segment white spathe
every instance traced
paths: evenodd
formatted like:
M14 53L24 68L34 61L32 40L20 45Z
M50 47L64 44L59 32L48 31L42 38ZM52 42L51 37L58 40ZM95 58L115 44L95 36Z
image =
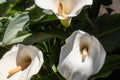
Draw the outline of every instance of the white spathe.
M43 55L41 51L35 47L30 45L28 46L23 45L21 44L17 44L19 45L14 45L11 50L6 53L5 54L0 61L0 80L30 80L32 76L38 73L44 61L43 59ZM13 69L14 69L18 66L23 66L21 65L25 65L27 66L23 69L15 73L11 74L8 73Z
M63 77L68 80L86 80L92 75L97 73L102 67L104 63L106 55L106 53L103 47L99 41L93 36L91 36L87 33L80 30L78 30L74 32L66 39L66 44L63 46L62 46L59 59L58 70ZM84 49L87 49L87 54L84 58L84 61L83 59L83 55L82 53Z
M41 8L49 10L52 10L61 21L61 23L65 26L69 26L71 21L72 17L77 16L85 5L92 5L93 1L94 0L35 0L35 4Z
M113 15L117 13L120 13L120 0L112 0L112 4L108 6L101 5L100 8L100 10L98 16L100 16L106 13L108 13L107 10L107 8L109 8L114 11L111 11L111 15Z

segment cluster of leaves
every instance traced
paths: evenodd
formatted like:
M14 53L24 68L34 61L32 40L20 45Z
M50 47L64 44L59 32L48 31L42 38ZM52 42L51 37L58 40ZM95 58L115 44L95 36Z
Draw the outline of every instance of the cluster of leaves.
M94 2L92 6L85 6L82 11L78 16L74 17L70 26L71 27L66 28L62 26L60 22L56 17L51 11L44 10L39 8L34 4L34 0L1 0L0 3L0 57L11 48L12 45L20 43L28 45L34 45L38 47L44 54L43 53L45 62L43 66L39 73L32 78L32 80L65 80L61 76L57 70L57 68L59 56L61 46L65 43L65 39L74 31L79 29L88 32L88 33L97 37L103 45L107 53L107 56L104 67L102 69L99 73L90 77L90 80L94 80L98 78L104 78L110 75L114 69L119 69L120 67L120 57L119 53L120 51L118 51L120 48L120 22L119 24L120 18L120 14L116 14L112 15L108 14L105 14L101 16L98 16L99 9L101 4L105 5L109 5L112 3L111 0L94 0Z

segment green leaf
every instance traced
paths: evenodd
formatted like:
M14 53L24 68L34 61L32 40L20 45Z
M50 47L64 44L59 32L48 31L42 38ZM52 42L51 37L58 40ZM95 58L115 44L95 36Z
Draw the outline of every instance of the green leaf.
M50 74L46 76L39 80L59 80L53 72L52 74Z
M120 14L111 15L107 14L105 14L95 19L94 24L98 29L97 33L98 31L98 36L103 36L101 35L105 34L106 31L112 30L118 27L120 27L120 21L119 23L120 18Z
M120 14L111 15L107 14L104 15L100 17L96 18L95 23L97 29L96 34L98 35L96 35L99 39L107 51L111 51L118 47L119 45L120 47L120 37L119 39L120 35L119 36L120 32L120 21L119 23L120 19Z
M27 34L17 37L13 39L9 42L7 44L11 45L10 44L20 43L29 44L33 44L37 42L40 42L41 43L49 40L55 37L60 38L58 39L64 40L66 38L66 34L65 33L61 31L56 31L58 32L54 31L52 32L45 32L31 33ZM2 45L2 44L1 43L1 45Z
M57 69L57 67L59 59L59 55L61 46L62 45L60 41L59 41L55 38L54 38L50 41L52 42L49 42L48 46L49 44L49 50L51 54L50 55L49 59L50 63L50 67L51 67L53 72L54 72L59 79L60 80L65 80L60 74Z
M21 31L22 31L22 30L25 25L29 20L29 17L27 13L24 13L17 15L17 17L9 23L9 24L5 32L3 40L3 44L5 45L10 42L13 38L15 38L18 32Z
M119 36L120 32L120 27L119 27L115 29L116 30L111 32L107 31L109 32L108 34L106 30L106 32L107 34L103 36L99 37L98 37L100 41L103 45L106 51L110 52L116 48L120 46L120 34ZM118 28L119 28L119 29L118 30Z
M41 9L39 7L35 6L35 8L31 9L29 12L29 14L31 22L35 23L44 22L56 20L58 19L56 17L52 12Z
M29 34L27 34L16 38L10 41L8 44L13 44L23 42L25 38L26 38L32 35L31 33Z
M35 33L31 35L23 40L23 43L28 44L33 44L37 42L41 42L41 43L49 40L55 37L62 39L66 38L65 37L65 34L59 31L57 32L53 31L55 32L46 32L48 33L45 32ZM62 34L59 34L60 33Z
M23 43L28 44L33 44L37 42L42 42L50 40L52 37L53 39L53 35L45 33L35 33L30 36L24 39Z
M105 63L103 67L100 72L94 75L89 79L91 80L95 80L97 78L104 78L110 75L114 69L120 69L120 55L110 55L112 56L107 56Z

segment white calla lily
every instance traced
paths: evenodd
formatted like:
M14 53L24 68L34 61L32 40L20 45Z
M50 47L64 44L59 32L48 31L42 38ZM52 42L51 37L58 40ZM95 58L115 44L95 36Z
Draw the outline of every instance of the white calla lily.
M92 75L96 73L100 70L104 63L105 59L106 53L103 47L99 41L93 36L90 36L88 33L78 30L74 32L73 32L71 36L66 39L66 43L61 49L60 57L59 59L58 70L63 77L68 80L86 80Z
M120 13L120 0L112 0L112 4L108 6L101 5L100 8L99 15L97 16L100 16L106 13L108 13L107 9L111 9L112 11L111 10L111 15L113 15L117 13Z
M104 14L108 13L106 9L106 6L102 5L101 4L100 9L98 15L98 16L102 16Z
M91 5L93 1L94 0L35 0L35 4L41 8L49 10L52 10L61 21L62 24L67 27L68 25L69 27L72 17L73 17L79 14L82 9L85 5Z
M0 80L30 80L32 76L38 73L44 61L43 60L43 56L42 52L35 47L33 46L27 46L20 44L16 45L14 45L10 51L9 51L4 55L0 61Z

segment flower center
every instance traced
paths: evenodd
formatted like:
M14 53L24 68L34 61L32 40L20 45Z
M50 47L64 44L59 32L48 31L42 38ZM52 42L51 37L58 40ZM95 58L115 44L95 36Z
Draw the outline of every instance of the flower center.
M66 17L64 16L70 14L73 6L72 7L72 2L71 1L63 2L60 0L58 6L58 14L63 17Z
M59 15L63 16L61 15L64 14L64 10L62 2L60 0L58 7L58 11Z
M87 48L83 48L81 51L82 57L82 61L83 63L88 55L88 49Z
M25 69L29 66L31 62L31 58L26 59L28 60L24 60L23 64L19 65L12 69L8 72L10 76L11 75L12 75L20 71Z

